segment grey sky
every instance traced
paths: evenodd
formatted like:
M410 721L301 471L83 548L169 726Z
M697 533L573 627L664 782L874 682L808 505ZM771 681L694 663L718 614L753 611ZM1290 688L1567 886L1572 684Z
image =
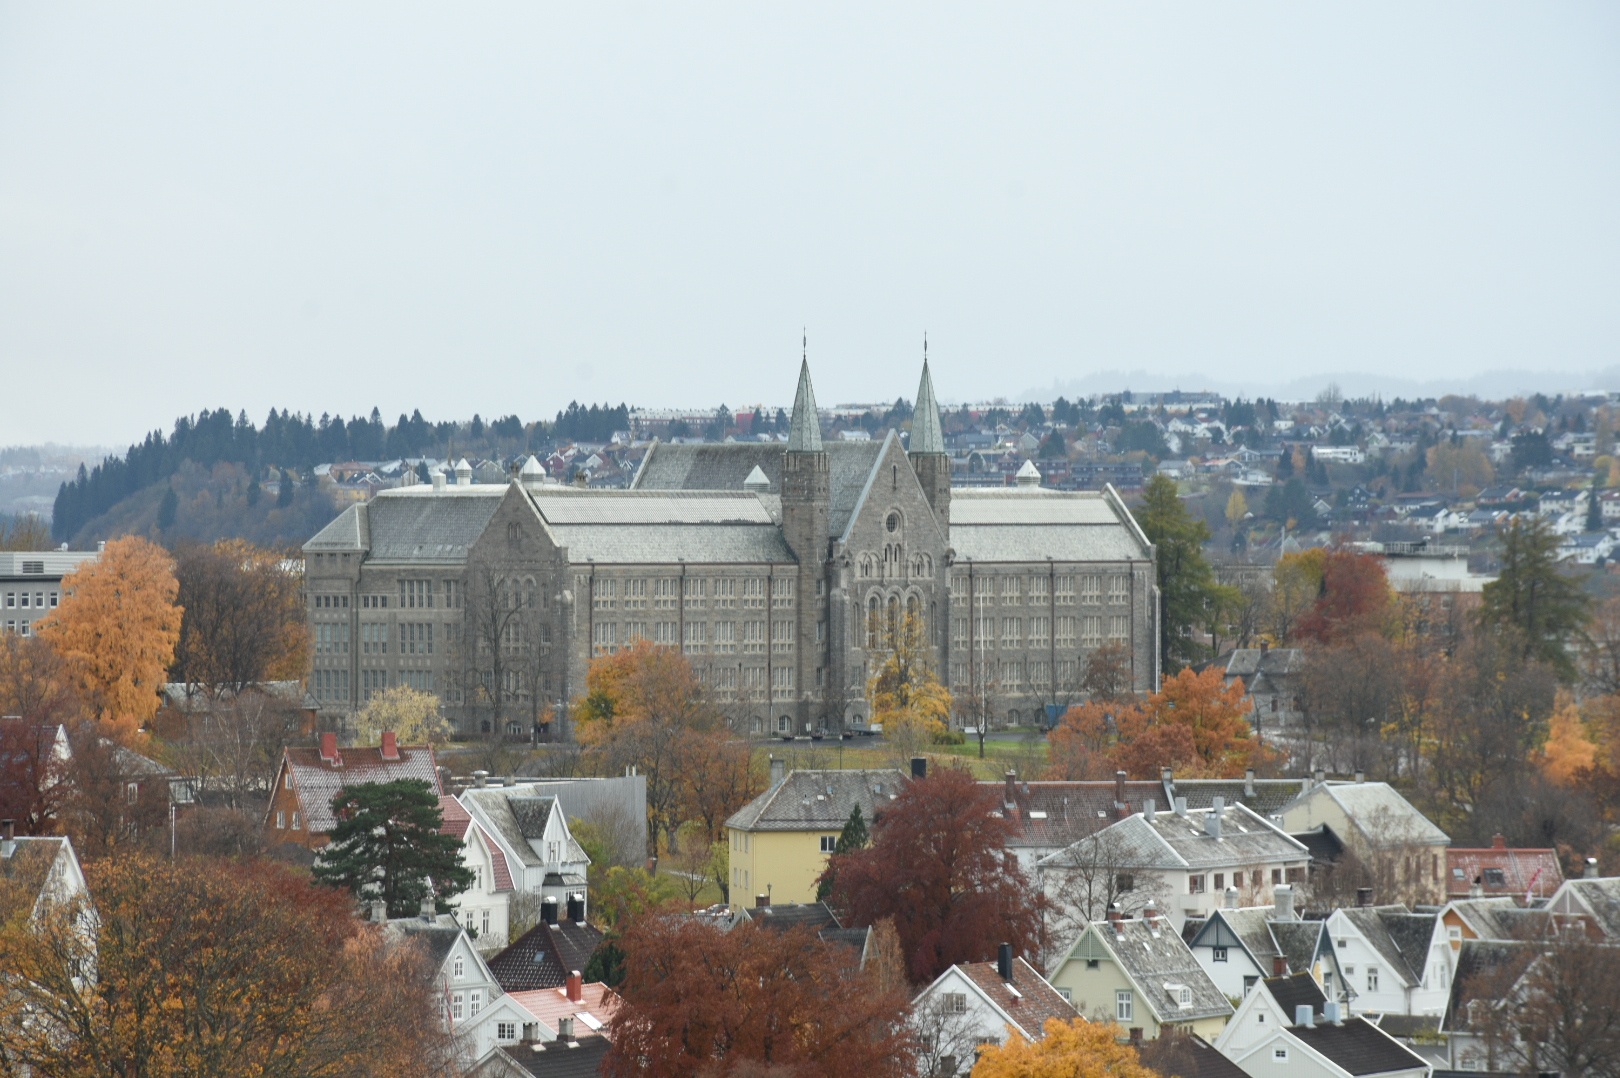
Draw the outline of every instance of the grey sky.
M572 397L650 404L789 403L803 324L822 403L911 396L925 327L944 399L1014 394L1106 368L1280 380L1336 371L1457 379L1489 368L1582 372L1620 363L1620 5L1606 4L766 5L0 4L0 384L45 391L0 411L0 442L126 441L200 407L360 412L549 416Z

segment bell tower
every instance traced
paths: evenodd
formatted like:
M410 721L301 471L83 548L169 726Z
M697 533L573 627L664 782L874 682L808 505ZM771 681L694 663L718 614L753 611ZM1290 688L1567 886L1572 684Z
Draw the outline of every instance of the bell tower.
M812 713L811 700L822 697L817 688L819 671L824 680L828 664L830 634L823 633L818 641L817 625L826 618L825 602L827 590L820 587L828 572L830 500L828 457L822 443L818 414L806 356L802 360L782 470L781 497L783 537L799 561L793 618L796 630L794 704L779 698L774 686L768 689L775 714L782 714L785 706L794 717L796 734L804 732L804 723L821 726L828 717ZM773 620L777 600L770 598Z
M923 368L914 410L908 450L908 457L925 495L942 529L948 536L951 493L951 463L944 444L941 420L928 366L925 339Z

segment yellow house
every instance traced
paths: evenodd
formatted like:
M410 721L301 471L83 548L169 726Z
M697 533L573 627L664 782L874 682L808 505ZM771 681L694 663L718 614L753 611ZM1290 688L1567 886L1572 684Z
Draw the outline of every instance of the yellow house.
M1446 854L1451 839L1387 783L1358 780L1353 782L1335 781L1320 782L1276 812L1284 830L1296 835L1325 825L1370 871L1378 901L1441 905L1447 901Z
M752 906L754 896L767 895L772 904L815 902L816 882L855 807L859 807L869 829L908 780L903 772L893 769L837 771L801 770L783 775L781 763L773 761L772 783L767 790L727 820L733 907Z
M1234 1012L1230 1000L1213 982L1167 917L1124 918L1112 914L1109 920L1090 923L1070 950L1056 962L1048 980L1084 1018L1116 1022L1125 1029L1141 1029L1144 1039L1156 1039L1167 1026L1214 1040Z

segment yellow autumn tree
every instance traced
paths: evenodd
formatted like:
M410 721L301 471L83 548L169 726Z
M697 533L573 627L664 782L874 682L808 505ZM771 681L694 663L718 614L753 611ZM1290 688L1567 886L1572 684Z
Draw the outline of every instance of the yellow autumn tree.
M1235 526L1243 520L1249 511L1246 499L1240 489L1234 488L1226 503L1225 512L1225 518L1229 526Z
M362 743L369 745L379 745L383 731L394 731L400 745L420 746L426 744L441 745L448 740L452 732L450 724L440 712L440 702L437 696L405 685L398 685L374 694L354 720L357 733Z
M1542 772L1553 781L1562 785L1574 784L1580 772L1593 768L1597 760L1597 746L1589 734L1572 695L1560 690L1549 724L1548 736L1539 761Z
M892 741L921 741L944 734L952 703L951 695L936 675L929 660L926 632L921 617L909 613L902 616L875 614L868 634L877 638L880 659L868 681L868 698L874 723L881 723L886 737Z
M132 535L108 542L101 556L64 576L62 603L38 627L62 661L70 681L106 734L124 743L132 739L159 708L159 694L174 658L183 612L176 602L178 587L171 557L161 546Z
M1079 1018L1066 1022L1053 1018L1045 1023L1042 1039L1033 1043L1010 1031L1006 1044L985 1047L971 1071L971 1078L1158 1078L1156 1073L1141 1063L1135 1049L1123 1040L1121 1028L1111 1023L1089 1022Z

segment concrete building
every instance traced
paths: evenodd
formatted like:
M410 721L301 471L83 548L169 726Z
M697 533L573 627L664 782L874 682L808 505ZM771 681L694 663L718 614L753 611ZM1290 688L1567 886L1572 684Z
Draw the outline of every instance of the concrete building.
M350 507L305 545L314 697L332 718L355 711L376 691L401 682L437 694L462 733L566 734L554 720L582 693L588 661L642 640L683 650L743 733L784 734L862 727L868 720L866 680L911 616L929 662L970 707L958 721L999 725L1060 712L1079 697L1087 657L1105 644L1124 644L1134 688L1151 691L1158 682L1154 551L1117 493L1045 490L1033 465L1005 490L953 490L937 404L926 364L907 446L894 433L870 442L823 441L808 366L803 365L787 441L652 445L629 490L580 490L516 477L508 484L476 484L464 465Z
M46 551L42 552L0 552L0 625L5 631L27 636L33 634L35 624L58 606L61 598L63 577L84 564L95 561L100 554L93 552Z

